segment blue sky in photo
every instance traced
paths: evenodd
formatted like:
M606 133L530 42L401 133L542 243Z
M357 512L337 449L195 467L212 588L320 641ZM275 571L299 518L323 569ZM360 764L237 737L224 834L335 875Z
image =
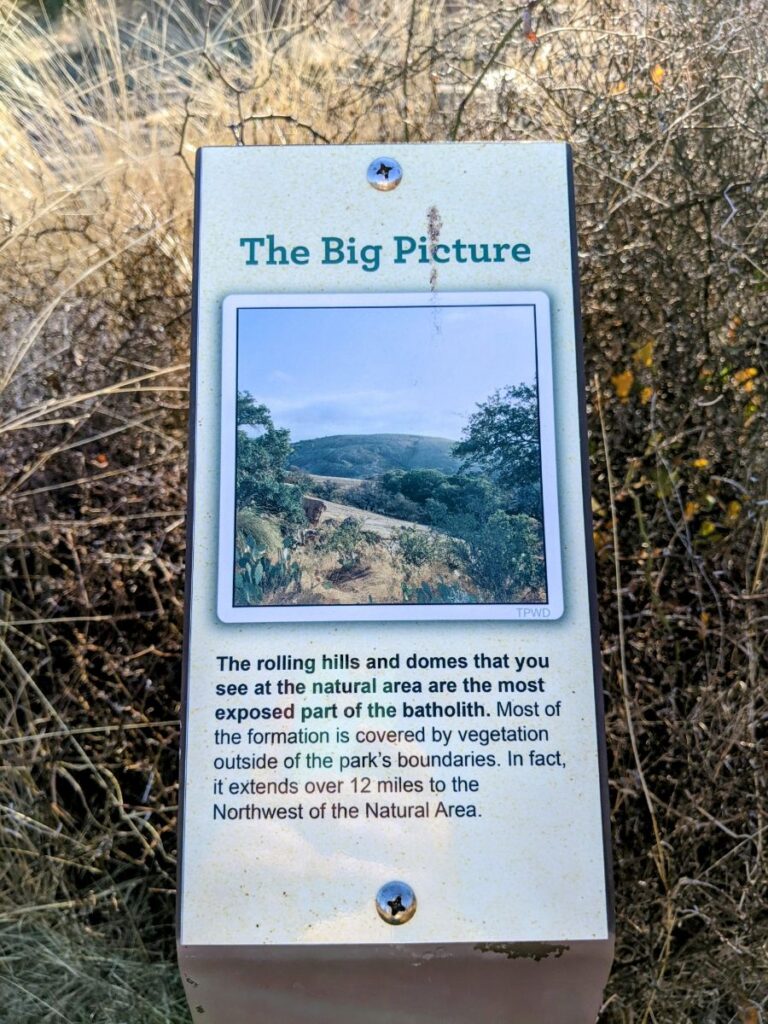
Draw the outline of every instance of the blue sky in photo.
M239 311L238 390L250 392L256 401L267 406L277 427L288 428L293 441L343 434L401 433L459 439L472 412L498 388L521 383L535 384L533 307L431 307L266 308Z

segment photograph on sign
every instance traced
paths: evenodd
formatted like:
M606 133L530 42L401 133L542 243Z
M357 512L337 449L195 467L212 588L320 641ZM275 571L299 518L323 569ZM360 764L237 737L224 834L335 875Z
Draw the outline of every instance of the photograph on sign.
M230 296L224 302L218 613L224 622L384 619L557 619L563 608L555 457L549 307L544 293L449 294L443 295Z

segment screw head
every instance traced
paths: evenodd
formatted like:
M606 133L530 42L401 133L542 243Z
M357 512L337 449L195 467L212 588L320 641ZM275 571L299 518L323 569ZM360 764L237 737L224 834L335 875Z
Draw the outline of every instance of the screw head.
M377 911L382 920L391 925L400 925L405 923L413 917L417 908L417 901L414 891L408 884L401 881L391 881L380 887L376 895L375 901Z
M390 191L399 185L403 176L402 168L396 160L386 157L378 157L370 163L367 170L367 181L371 186L380 191Z

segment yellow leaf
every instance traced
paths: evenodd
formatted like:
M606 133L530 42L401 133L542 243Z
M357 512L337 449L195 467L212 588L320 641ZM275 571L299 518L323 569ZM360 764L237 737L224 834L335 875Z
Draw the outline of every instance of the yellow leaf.
M600 556L610 543L610 536L607 532L600 530L595 530L593 533L593 541L596 554Z
M712 534L716 532L716 525L710 520L705 520L700 527L698 532L700 536L705 537L711 536Z
M660 88L666 74L666 70L659 64L657 63L650 69L650 76L652 81L657 88Z
M750 419L759 411L760 405L760 396L756 395L744 408L744 423L747 424Z
M734 382L738 384L745 384L755 378L759 372L757 368L753 367L749 367L736 373L733 378Z
M630 393L634 380L634 373L629 369L621 373L615 375L610 378L619 400L626 401Z
M709 461L706 457L701 457L693 460L692 465L696 468L704 468L709 465Z
M620 81L610 88L609 93L611 95L620 95L627 91L627 84L624 80Z
M649 368L653 366L653 356L654 342L652 338L634 352L633 359L637 365Z
M684 511L684 517L686 521L691 521L699 510L699 506L697 502L693 501L690 501L686 503Z
M640 393L640 396L642 404L648 404L653 396L653 388L647 386L642 389Z
M733 523L738 519L742 506L740 502L736 500L731 500L726 507L726 518L729 523Z

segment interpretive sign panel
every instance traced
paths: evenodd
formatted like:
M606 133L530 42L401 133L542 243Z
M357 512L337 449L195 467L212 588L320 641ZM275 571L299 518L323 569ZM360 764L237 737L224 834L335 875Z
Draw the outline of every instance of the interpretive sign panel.
M377 975L413 987L398 965L437 947L470 972L534 947L581 972L585 1006L591 1008L611 958L601 714L568 147L557 144L207 149L199 153L179 938L190 993L206 962L271 963L263 1020L359 1020L365 1002L340 965L358 950L368 964L384 954L391 975ZM333 994L281 981L275 963L287 962L306 980L319 962L339 965ZM210 976L206 1020L240 1021L231 984L218 991ZM481 1002L474 1020L501 1020L501 996ZM499 973L499 993L533 964ZM464 1020L461 998L433 1019ZM589 1017L560 1015L553 1001L542 1017L552 1023ZM528 1013L539 1013L534 997L515 996Z

